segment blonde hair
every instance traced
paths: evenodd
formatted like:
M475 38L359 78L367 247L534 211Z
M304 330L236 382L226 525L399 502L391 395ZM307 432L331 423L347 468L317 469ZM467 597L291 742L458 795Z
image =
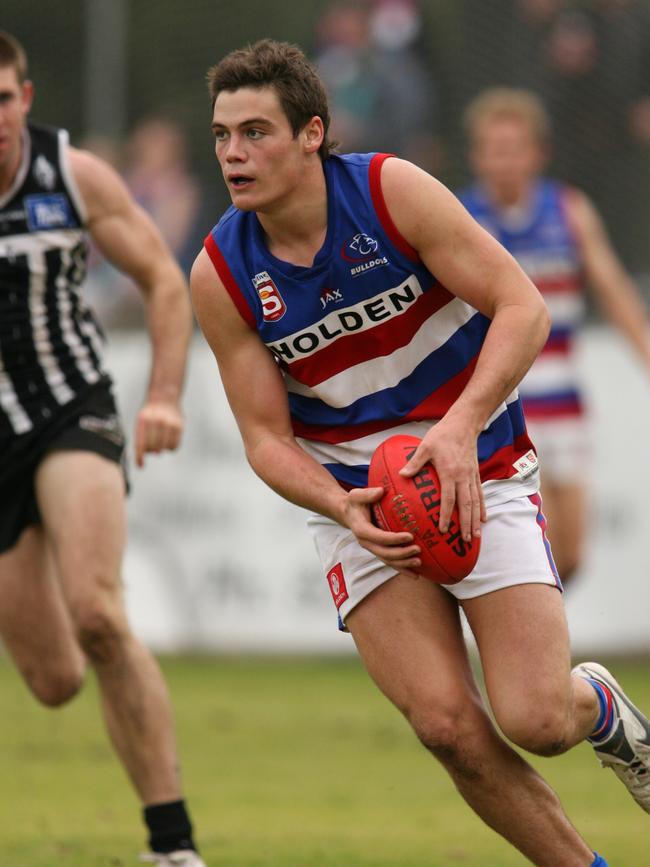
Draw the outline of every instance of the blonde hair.
M487 120L504 119L515 119L524 122L536 138L543 144L547 144L551 136L551 124L549 115L541 99L529 90L504 87L496 87L482 91L467 107L463 116L463 122L466 133L471 137L475 136L481 123Z

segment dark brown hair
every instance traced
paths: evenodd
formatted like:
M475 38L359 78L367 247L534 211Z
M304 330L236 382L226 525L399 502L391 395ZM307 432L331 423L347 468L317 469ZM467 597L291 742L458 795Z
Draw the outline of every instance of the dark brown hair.
M4 31L0 31L0 68L13 67L16 71L17 78L22 85L27 76L27 56L22 46L15 37Z
M320 117L323 123L325 136L318 153L323 161L336 145L327 138L330 121L328 98L323 84L315 69L298 46L285 42L263 39L229 54L209 70L207 76L209 90L213 107L219 92L232 91L245 87L257 88L272 87L276 92L283 110L289 122L295 137L314 116Z

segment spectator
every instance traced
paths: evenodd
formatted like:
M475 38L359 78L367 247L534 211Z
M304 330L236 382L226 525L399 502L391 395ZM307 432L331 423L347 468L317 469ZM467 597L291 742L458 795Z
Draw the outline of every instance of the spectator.
M533 87L544 99L551 113L556 139L562 146L555 151L552 167L555 174L585 190L598 204L618 250L630 268L639 266L644 244L645 222L649 201L640 182L650 147L650 9L638 0L593 0L588 4L565 0L519 0L520 13L520 37L514 43L524 47L528 28L529 61L516 69L529 69L528 77L518 81Z
M200 230L201 196L198 180L189 171L187 160L187 144L183 130L171 120L159 115L152 115L143 119L135 126L122 151L103 140L90 139L90 149L103 156L112 155L111 163L120 170L135 200L152 218L183 271L188 274L196 248L200 245L203 234ZM88 285L90 303L104 324L110 327L143 327L142 307L132 282L93 252Z
M612 249L595 208L583 193L541 176L548 156L549 121L540 101L530 92L508 88L494 88L484 92L469 106L466 116L471 143L471 160L478 181L460 196L470 213L512 253L545 298L552 316L552 329L547 344L520 385L527 424L539 453L542 473L542 494L559 575L565 583L580 565L587 524L588 431L585 422L584 405L573 350L575 336L582 323L586 282L605 316L619 328L650 372L650 342L645 311L636 291Z
M168 118L152 115L141 120L134 129L126 145L124 177L135 199L152 217L184 272L188 274L197 248L203 239L196 235L201 199L198 180L190 173L187 160L187 142L182 128Z
M333 111L333 136L345 150L362 151L372 148L392 152L411 160L431 171L437 171L441 162L441 145L436 133L437 120L436 89L427 65L415 45L421 31L421 18L416 0L375 0L361 3L342 2L329 7L319 23L318 30L322 45L316 63L331 96Z

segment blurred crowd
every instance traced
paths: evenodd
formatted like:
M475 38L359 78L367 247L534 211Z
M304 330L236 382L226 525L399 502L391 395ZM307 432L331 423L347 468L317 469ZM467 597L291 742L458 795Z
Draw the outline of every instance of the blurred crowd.
M471 80L475 90L495 83L528 88L542 97L553 121L552 174L583 189L594 199L604 217L617 247L629 267L636 271L645 257L650 208L647 190L650 185L650 4L645 0L508 0L485 3L480 0L465 1L468 55L476 60ZM498 18L490 28L480 28L481 9L492 5Z
M201 185L189 167L187 136L181 125L170 118L162 115L150 115L138 122L122 147L104 138L89 138L83 145L107 160L119 170L139 205L150 214L186 275L209 227L209 221L203 205ZM88 290L90 302L102 321L109 327L132 327L141 325L143 312L140 298L134 286L125 276L110 265L95 251L92 258L89 273Z
M330 94L333 118L332 135L344 152L394 152L436 174L440 168L441 153L438 85L425 51L421 16L416 0L357 0L332 3L317 23L315 62Z
M311 53L330 93L333 112L332 136L343 151L389 151L413 161L455 188L467 182L468 172L460 124L463 107L484 88L501 84L527 88L540 95L550 113L554 129L551 174L580 187L592 197L604 217L618 252L634 272L647 266L647 234L650 211L650 9L649 0L462 0L455 11L454 44L443 51L432 35L431 4L421 0L338 0L326 6L314 23ZM138 201L153 217L187 274L204 236L221 213L212 193L203 187L189 165L187 131L173 118L160 114L141 118L122 145L91 138L85 143L119 168ZM107 326L139 326L141 309L135 289L97 258L91 272L90 299Z

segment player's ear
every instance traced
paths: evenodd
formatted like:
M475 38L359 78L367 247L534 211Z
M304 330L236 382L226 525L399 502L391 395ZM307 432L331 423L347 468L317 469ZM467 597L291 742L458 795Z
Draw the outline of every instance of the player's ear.
M34 93L34 88L32 80L26 79L21 86L21 97L24 110L26 114L31 109Z
M319 149L323 141L325 133L322 119L318 116L314 116L305 126L302 130L306 153L316 153Z

